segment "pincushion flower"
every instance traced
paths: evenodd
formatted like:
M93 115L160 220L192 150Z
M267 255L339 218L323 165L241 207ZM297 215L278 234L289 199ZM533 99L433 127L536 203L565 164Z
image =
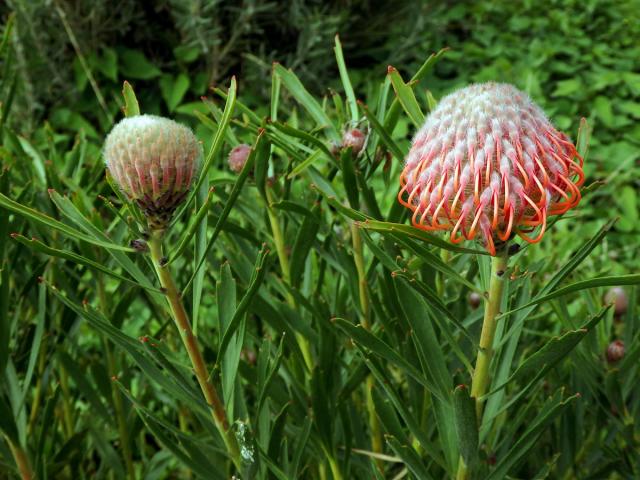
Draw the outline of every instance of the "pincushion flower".
M202 157L202 148L192 131L187 127L167 118L151 115L139 115L121 120L112 130L106 138L104 149L104 156L107 168L120 188L129 199L138 205L147 218L151 230L163 230L168 224L175 210L185 198L199 170Z
M425 230L447 230L453 243L474 239L478 234L491 255L496 255L496 247L516 234L528 242L537 243L545 233L548 216L561 214L577 205L581 197L579 189L585 179L582 169L583 160L568 137L554 128L543 112L528 96L511 85L489 82L463 88L443 98L429 116L415 137L401 176L401 189L397 199L412 211L412 225Z

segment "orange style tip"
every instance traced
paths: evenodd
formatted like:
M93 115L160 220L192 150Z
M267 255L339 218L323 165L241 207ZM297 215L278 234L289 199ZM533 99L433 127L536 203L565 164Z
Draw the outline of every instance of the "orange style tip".
M82 300L82 302L83 306L87 306L89 302L88 301L86 298Z
M576 392L575 396L578 398L581 398L582 396L580 392Z
M118 381L118 377L115 375L114 374L111 378L112 381Z
M54 188L50 188L47 190L49 195L51 195L57 192L56 191Z
M42 276L38 276L37 278L37 282L40 284L42 284L44 282L44 278Z
M467 388L466 385L462 384L458 384L460 385L457 385L456 390L458 389L462 389L463 390Z
M263 135L266 131L267 130L261 127L258 130L258 136Z
M13 232L14 233L10 233L11 238L15 238L14 239L18 237L19 235L19 233Z
M394 67L390 65L387 68L387 73L390 74L396 71L398 70L394 68L396 67Z

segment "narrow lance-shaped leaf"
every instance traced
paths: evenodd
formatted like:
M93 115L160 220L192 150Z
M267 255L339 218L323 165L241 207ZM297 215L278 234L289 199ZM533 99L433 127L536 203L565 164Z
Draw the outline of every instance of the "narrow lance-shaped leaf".
M420 128L424 122L424 115L416 99L411 87L404 83L404 82L398 71L394 67L388 66L388 74L399 101L402 106L416 128Z
M123 84L122 94L124 98L125 104L123 108L123 112L126 117L130 117L140 115L140 110L138 101L132 86L127 80Z
M298 102L302 105L321 128L326 129L327 134L331 140L338 142L340 139L339 135L332 122L321 106L309 93L294 73L288 70L281 65L276 63L274 66L274 73L280 77L283 84Z
M477 458L479 439L475 399L471 396L468 388L464 385L460 385L454 389L453 400L456 431L459 447L460 454L466 466L471 468L475 465Z
M253 167L255 159L255 155L260 143L263 141L264 131L260 131L256 143L252 149L243 168L238 177L234 185L222 212L218 218L211 236L207 243L206 247L194 270L191 277L183 291L183 295L189 289L199 270L204 265L207 256L214 244L217 237L222 229L223 225L231 211L235 202L238 197L243 186Z
M20 215L27 219L56 230L71 238L113 250L117 250L131 252L135 251L131 248L108 242L102 241L91 236L82 233L66 224L61 222L38 211L22 205L14 201L0 193L0 206Z
M355 94L349 77L344 57L341 43L338 35L336 33L334 50L339 71L345 94L349 103L349 108L351 115L351 121L355 124L358 120L358 111Z

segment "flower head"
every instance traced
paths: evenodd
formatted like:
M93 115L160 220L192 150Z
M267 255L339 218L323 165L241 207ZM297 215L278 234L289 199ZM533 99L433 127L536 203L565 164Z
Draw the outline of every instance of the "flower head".
M104 156L107 168L125 195L139 206L147 218L150 228L160 230L165 229L175 210L184 199L197 175L201 163L202 153L201 145L188 127L166 118L150 115L141 115L122 119L112 130L106 138L104 149Z
M511 85L489 82L463 88L443 98L415 137L401 176L401 188L398 198L402 204L413 211L412 224L424 230L448 230L452 242L458 243L465 238L471 240L479 233L487 250L495 256L497 245L506 241L515 233L530 243L538 242L544 234L548 216L563 213L577 205L581 197L579 189L583 182L582 159L566 135L556 130L541 110L528 96ZM528 234L540 227L535 235Z

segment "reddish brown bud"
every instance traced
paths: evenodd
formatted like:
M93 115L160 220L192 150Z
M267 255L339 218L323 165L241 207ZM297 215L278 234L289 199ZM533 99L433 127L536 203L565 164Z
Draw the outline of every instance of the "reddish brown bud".
M482 301L482 297L479 293L475 292L471 292L468 297L468 302L470 307L475 310L479 307Z
M625 354L625 346L623 341L619 340L614 340L616 341L611 342L607 348L606 353L606 357L607 361L611 364L616 363L622 359Z
M351 129L346 131L343 135L342 140L342 147L346 149L350 147L354 155L359 154L362 150L365 144L366 138L365 134L361 131L357 129Z
M628 306L628 299L625 290L621 287L613 287L607 291L604 297L604 302L607 304L613 304L615 316L621 316L625 314L627 310Z
M249 156L251 151L251 147L247 144L240 144L232 149L229 154L228 161L229 168L235 173L238 174L241 172Z

